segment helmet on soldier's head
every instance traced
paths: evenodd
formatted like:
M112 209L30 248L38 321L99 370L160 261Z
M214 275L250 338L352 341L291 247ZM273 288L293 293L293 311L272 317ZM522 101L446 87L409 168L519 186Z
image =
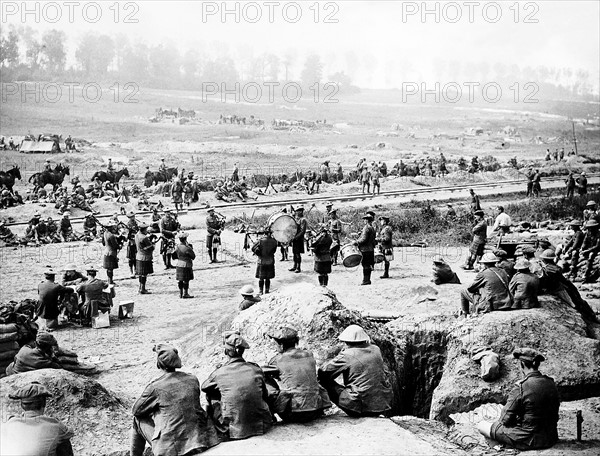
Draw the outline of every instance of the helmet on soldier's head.
M344 342L356 343L363 342L369 342L370 338L361 326L355 325L349 325L338 337L338 339Z

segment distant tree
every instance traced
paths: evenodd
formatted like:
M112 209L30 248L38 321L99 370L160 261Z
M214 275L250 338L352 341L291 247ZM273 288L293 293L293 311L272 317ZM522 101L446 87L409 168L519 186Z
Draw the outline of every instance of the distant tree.
M150 75L154 84L159 87L172 88L177 86L180 81L180 58L178 50L173 43L163 44L162 43L150 49L149 57L150 69Z
M338 85L340 93L346 93L344 94L352 93L356 93L361 92L359 88L353 85L350 76L346 75L345 72L337 72L329 76L329 81Z
M225 83L227 89L232 89L239 80L239 76L232 59L228 58L223 59L213 60L208 61L203 65L203 69L201 75L201 79L203 83L216 83L220 88L223 83Z
M102 76L106 74L109 66L114 58L115 52L115 47L113 41L109 36L93 34L89 33L83 37L76 51L75 56L86 75L97 76Z
M268 69L268 77L269 81L274 82L279 81L280 62L281 63L280 59L277 55L273 54L269 54L267 57Z
M294 65L297 58L297 52L295 48L290 48L285 52L283 62L285 73L285 81L288 81L292 79L291 69Z
M187 51L183 57L182 63L184 83L186 87L191 89L196 88L197 74L199 70L200 62L200 55L197 50L192 48Z
M42 36L42 45L41 52L44 56L46 69L53 74L58 74L63 72L66 61L66 57L65 42L66 36L63 31L53 29L45 32Z
M148 82L149 78L149 51L148 46L141 42L137 42L127 47L123 55L123 63L121 71L123 77L129 79L129 82L133 82L140 84Z
M301 74L301 80L302 84L306 87L310 87L316 83L320 83L321 82L323 67L319 56L314 54L308 56L305 62L304 67Z
M0 37L0 66L5 67L12 66L18 63L19 59L19 50L18 46L19 38L17 33L15 30L11 30L6 37Z

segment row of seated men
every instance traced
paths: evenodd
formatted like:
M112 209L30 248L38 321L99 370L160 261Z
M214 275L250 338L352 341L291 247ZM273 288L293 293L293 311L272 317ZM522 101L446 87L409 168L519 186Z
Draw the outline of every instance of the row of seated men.
M392 390L389 376L380 350L360 326L350 325L338 337L346 346L336 357L317 368L313 353L298 347L299 337L294 328L282 327L268 333L280 352L264 367L244 360L243 356L249 345L238 332L225 333L224 350L228 361L218 366L201 385L196 376L176 370L183 366L176 348L160 343L154 347L157 357L156 365L163 375L149 383L132 407L133 420L130 456L142 456L148 443L155 455L190 455L197 454L224 441L241 439L264 434L269 431L278 417L284 422L306 423L320 417L334 403L350 417L377 417L392 412ZM487 436L518 449L548 448L558 441L557 426L560 403L554 379L540 374L538 367L544 357L533 349L515 349L513 354L520 362L524 377L512 391L499 421L492 423L480 423L479 430ZM11 394L10 398L20 400L25 413L20 417L10 417L2 427L2 454L20 455L41 454L73 454L70 441L74 434L58 420L43 415L49 393L43 385L33 383ZM33 347L23 347L10 367L10 375L42 368L61 368L52 359L58 348L57 340L48 333L40 332ZM205 393L208 405L206 411L202 408L200 398L201 391ZM24 367L23 358L36 361Z

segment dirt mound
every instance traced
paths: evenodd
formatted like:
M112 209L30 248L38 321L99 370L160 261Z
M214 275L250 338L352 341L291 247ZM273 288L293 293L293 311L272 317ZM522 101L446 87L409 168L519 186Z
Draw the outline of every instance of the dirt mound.
M239 330L251 345L244 357L263 366L276 354L275 347L266 335L269 329L283 325L294 327L299 330L300 346L312 350L319 365L337 355L344 346L337 338L344 328L351 324L358 324L364 328L374 343L380 347L385 361L393 377L392 382L394 386L394 410L398 412L403 399L404 368L403 361L405 357L404 346L384 326L376 324L362 317L359 313L348 310L337 299L335 294L330 290L310 284L300 283L282 289L264 297L263 301L240 313L233 321L231 327ZM205 351L207 358L200 363L214 366L224 361L222 345L219 345ZM184 352L194 353L197 349L189 346L192 342L184 343Z
M447 352L441 380L434 392L431 407L430 418L450 422L449 414L470 411L482 404L490 402L504 403L511 388L520 377L517 366L511 355L514 348L525 346L535 348L544 353L547 359L541 366L542 371L556 380L562 401L576 400L600 395L600 340L592 338L596 328L589 328L576 311L552 296L540 296L541 308L506 312L494 312L449 325L444 331L447 335ZM501 357L501 379L491 383L486 382L479 377L479 365L469 359L474 349L482 346L491 348Z
M53 396L48 399L46 414L58 419L67 425L75 434L72 443L75 454L90 455L100 455L122 450L128 446L128 431L131 425L131 415L125 404L113 393L94 380L63 370L43 369L22 374L14 375L0 379L0 395L3 399L2 422L6 421L10 415L17 415L22 412L19 401L9 400L6 395L35 380L46 386Z

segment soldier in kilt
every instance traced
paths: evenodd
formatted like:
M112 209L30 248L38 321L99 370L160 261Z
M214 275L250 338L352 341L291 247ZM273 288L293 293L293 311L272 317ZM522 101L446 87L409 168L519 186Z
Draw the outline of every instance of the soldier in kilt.
M388 216L382 216L378 219L380 219L382 226L381 230L377 239L379 243L379 247L384 256L384 274L379 278L385 279L390 277L389 275L390 261L393 260L393 245L392 240L393 234L393 230L389 223L390 219Z
M113 278L114 270L118 268L118 252L121 247L119 239L116 235L117 229L117 225L110 219L105 227L105 231L103 237L102 242L105 247L105 251L103 259L103 266L107 271L108 283L114 284Z
M177 259L176 270L176 278L180 292L180 299L187 299L195 297L190 295L189 294L189 282L194 279L193 268L193 261L195 258L195 254L192 245L187 241L188 234L184 232L179 232L178 237L180 242L177 246L173 255Z
M464 270L472 270L475 261L480 259L483 254L486 242L487 232L487 224L484 218L484 213L481 209L474 212L475 221L475 225L472 230L473 235L473 239L469 249L469 255L467 259L466 264L461 266Z
M154 273L153 268L152 256L154 248L154 244L147 235L148 224L140 223L138 227L139 231L135 236L135 241L137 253L136 254L136 275L138 276L139 284L139 293L142 294L151 294L146 288L147 275Z
M165 209L165 214L160 223L160 230L162 237L160 251L162 255L165 266L165 269L170 269L174 268L171 261L171 256L175 249L175 234L179 228L179 223L173 216L171 209Z
M318 275L318 281L321 286L328 286L328 276L331 272L332 260L330 251L333 240L325 224L321 226L320 231L315 238L311 247L314 253L314 270Z
M297 273L301 273L301 266L302 256L301 254L305 252L304 246L305 240L305 236L307 228L307 221L304 217L304 207L299 207L295 209L295 219L298 226L296 235L292 241L292 250L294 263L293 267L289 270Z
M277 250L277 242L272 236L270 227L265 227L264 234L252 247L252 251L257 257L257 265L255 277L259 280L259 284L260 294L268 294L270 290L270 280L275 277L275 254Z
M128 232L127 239L128 241L126 254L131 274L131 278L135 278L135 274L136 256L137 250L135 242L135 236L138 231L138 224L135 218L135 214L132 210L128 215L128 219L127 224Z

